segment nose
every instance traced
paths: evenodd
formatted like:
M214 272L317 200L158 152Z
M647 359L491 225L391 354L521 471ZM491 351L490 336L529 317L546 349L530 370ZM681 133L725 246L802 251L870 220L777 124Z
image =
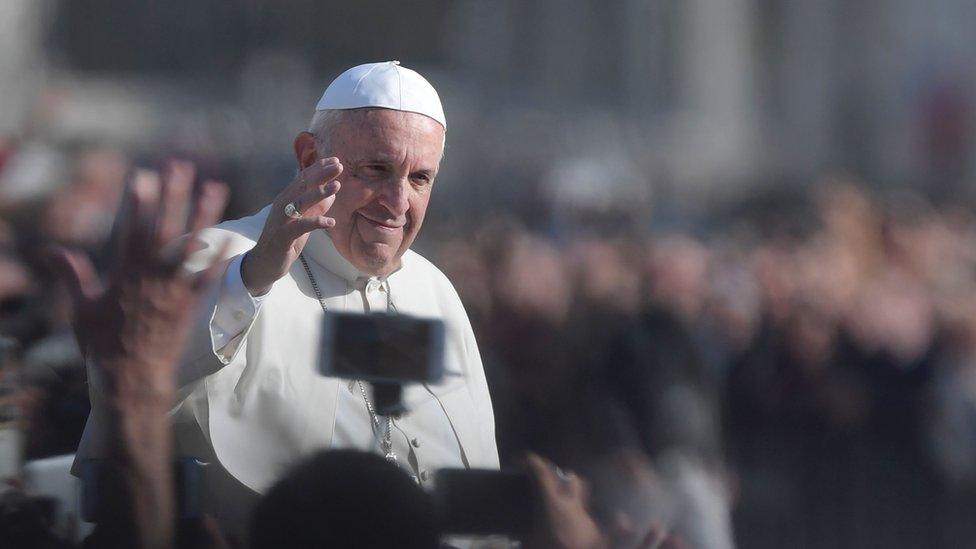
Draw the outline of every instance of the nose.
M401 178L396 178L384 185L379 197L379 201L392 215L398 219L404 216L409 209L409 194L410 184L408 178L405 177Z

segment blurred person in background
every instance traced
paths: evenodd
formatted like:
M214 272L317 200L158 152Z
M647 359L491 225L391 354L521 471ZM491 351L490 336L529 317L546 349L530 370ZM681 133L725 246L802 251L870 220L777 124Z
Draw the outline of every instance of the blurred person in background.
M83 357L70 326L70 297L61 288L36 296L32 302L37 309L38 321L43 323L45 332L29 344L23 354L24 377L37 392L41 409L35 416L39 422L30 430L28 458L71 453L76 447L89 410ZM121 198L129 165L121 153L106 147L84 146L77 151L72 160L67 182L43 198L41 220L18 220L26 229L31 240L67 246L87 252L100 273L105 267L110 246L106 246ZM42 270L43 282L58 274ZM35 261L36 252L30 252L30 261Z
M578 383L575 366L578 350L586 345L585 339L570 340L567 336L574 304L570 275L558 250L546 240L514 226L508 228L507 239L491 242L484 251L489 258L491 287L493 296L492 315L485 329L493 395L498 400L499 442L503 459L508 464L514 464L526 450L534 450L543 455L562 458L566 453L560 440L575 429L575 421L565 413L575 400Z
M39 258L44 243L56 243L79 248L90 254L97 268L104 267L105 245L121 195L128 163L121 154L107 147L84 145L76 147L69 159L64 160L67 181L62 183L54 177L40 185L28 185L22 181L22 188L17 192L18 179L29 181L29 174L44 173L46 163L55 161L26 154L11 173L5 173L3 197L0 201L6 230L0 255L0 332L16 337L23 349L19 354L21 389L25 396L24 416L30 427L27 431L25 459L33 459L69 453L76 448L89 408L83 359L70 326L70 297L60 288L46 291L54 275Z
M81 151L75 162L74 172L66 185L51 195L40 222L41 238L45 240L92 250L107 238L112 227L113 215L121 197L125 175L129 168L127 161L119 152L108 149L93 148Z
M628 523L639 532L656 525L670 531L673 538L693 547L728 548L734 546L731 525L731 496L723 463L718 394L715 379L703 360L698 346L679 313L652 306L637 315L611 338L603 358L590 372L592 416L599 418L590 428L605 431L588 450L596 458L581 470L610 483L597 489L602 492L599 513L612 524ZM598 405L614 410L610 415L596 411ZM613 422L613 430L599 426Z
M209 297L192 335L180 376L180 400L174 415L180 452L207 460L207 501L224 530L246 538L249 510L289 464L320 448L353 448L381 453L423 484L431 480L434 469L442 467L498 467L492 409L479 351L463 307L449 281L431 263L409 249L421 227L444 150L447 125L437 93L423 77L394 61L357 66L341 74L325 91L307 130L294 139L297 174L270 205L253 216L223 224L200 235L200 247L189 263L194 270L221 258L224 277ZM407 386L403 398L409 412L398 417L380 416L363 383L323 377L319 372L319 337L324 310L372 313L401 313L442 319L446 324L445 371L458 374L440 384ZM101 452L99 400L93 391L93 413L78 452L79 459Z
M861 186L833 179L815 195L817 226L798 238L762 244L754 255L754 267L761 291L763 316L758 334L748 349L737 357L728 382L727 422L730 460L743 476L740 512L737 518L741 536L765 547L802 541L817 546L859 546L867 542L914 547L938 536L933 514L938 498L931 467L927 467L921 429L937 349L942 345L934 298L938 285L926 274L936 262L943 265L935 271L953 272L964 255L938 261L938 250L946 247L944 232L931 229L937 217L912 199L914 206L903 208L905 196L889 202L874 200Z

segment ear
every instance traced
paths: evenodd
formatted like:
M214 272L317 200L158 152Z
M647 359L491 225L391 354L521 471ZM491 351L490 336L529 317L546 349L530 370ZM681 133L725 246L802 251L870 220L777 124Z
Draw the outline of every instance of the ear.
M303 131L297 135L294 141L294 149L299 169L303 169L314 163L318 158L318 153L315 141L315 136L309 132Z

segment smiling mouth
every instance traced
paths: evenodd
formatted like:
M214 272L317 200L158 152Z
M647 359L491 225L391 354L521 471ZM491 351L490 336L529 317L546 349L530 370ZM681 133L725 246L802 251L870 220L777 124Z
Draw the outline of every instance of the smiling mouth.
M380 230L387 232L395 232L402 229L404 225L392 225L374 220L362 214L358 214L370 224Z

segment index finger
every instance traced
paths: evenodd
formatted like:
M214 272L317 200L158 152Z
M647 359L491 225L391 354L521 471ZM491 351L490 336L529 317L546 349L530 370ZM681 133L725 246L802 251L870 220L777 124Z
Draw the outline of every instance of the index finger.
M200 192L193 205L193 212L190 217L187 228L192 237L205 228L215 224L219 221L229 198L229 189L225 183L214 180L206 180L201 187Z
M187 204L192 188L195 171L193 164L189 162L173 160L169 162L162 183L159 218L157 222L156 233L156 246L162 246L170 242L179 236L184 227L187 214Z
M527 462L543 492L549 494L555 494L559 493L559 481L552 469L549 461L534 453L529 453L526 458Z
M142 264L151 243L150 238L155 228L157 220L160 185L158 175L153 171L138 169L134 173L126 190L127 196L120 228L119 254L113 276L117 275L122 270Z
M219 222L229 197L229 189L223 182L212 180L207 180L202 185L199 194L193 202L191 214L187 226L187 236L182 242L181 249L177 258L178 265L184 263L189 255L194 252L198 242L198 235L202 230Z
M340 161L335 157L321 159L301 170L298 176L298 184L303 190L311 186L324 184L336 178L342 173L343 167Z

